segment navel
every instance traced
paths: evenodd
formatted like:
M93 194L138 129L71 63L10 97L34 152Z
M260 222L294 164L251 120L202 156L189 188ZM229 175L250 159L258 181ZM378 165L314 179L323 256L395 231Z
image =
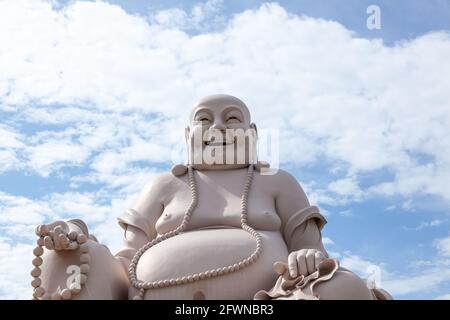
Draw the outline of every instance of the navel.
M193 300L206 300L206 297L203 291L199 290L195 292L193 296Z

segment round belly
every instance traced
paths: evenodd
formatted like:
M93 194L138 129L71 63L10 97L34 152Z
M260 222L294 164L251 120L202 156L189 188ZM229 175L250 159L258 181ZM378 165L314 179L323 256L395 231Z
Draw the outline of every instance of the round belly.
M247 257L255 250L256 242L254 238L246 232L240 229L219 228L197 230L184 233L164 241L146 251L139 261L137 268L137 279L145 281L157 281L180 277L233 264ZM171 287L147 290L145 299L152 299L252 299L256 292L263 289L268 290L273 286L277 277L273 270L273 262L278 261L286 261L288 253L285 243L278 231L258 231L263 239L263 249L262 254L256 262L240 270L228 274L191 283ZM137 292L133 287L129 295L134 296Z

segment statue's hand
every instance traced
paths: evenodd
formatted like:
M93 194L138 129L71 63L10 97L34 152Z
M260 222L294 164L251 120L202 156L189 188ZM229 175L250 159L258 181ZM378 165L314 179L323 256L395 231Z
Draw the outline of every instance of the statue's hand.
M288 255L288 263L289 273L292 278L299 276L297 275L302 275L307 276L315 272L319 263L326 258L324 254L320 251L315 249L304 249L292 252Z
M43 237L45 247L49 250L76 250L79 246L76 240L78 236L79 237L86 237L81 230L77 230L76 228L71 228L66 222L62 221L57 221L46 225L44 224L36 226L36 233L39 237Z

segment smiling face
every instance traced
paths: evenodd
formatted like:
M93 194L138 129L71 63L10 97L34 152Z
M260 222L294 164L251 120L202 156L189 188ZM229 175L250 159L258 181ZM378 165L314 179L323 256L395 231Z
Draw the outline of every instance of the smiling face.
M189 152L189 163L199 169L216 169L246 167L249 163L254 163L253 158L256 158L256 152L255 148L256 140L256 126L250 122L250 114L248 109L242 101L232 96L226 95L214 95L203 98L195 105L191 113L190 124L186 129L186 140Z

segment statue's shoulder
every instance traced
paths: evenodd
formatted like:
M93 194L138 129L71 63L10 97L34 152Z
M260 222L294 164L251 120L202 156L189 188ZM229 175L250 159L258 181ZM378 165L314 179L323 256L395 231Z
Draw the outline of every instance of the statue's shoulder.
M176 185L180 184L181 181L187 179L187 174L176 175L171 171L166 171L168 172L163 172L157 175L152 179L152 183L157 185L169 187L175 184Z
M152 177L152 181L154 184L165 185L172 183L175 179L176 181L176 176L174 176L169 170L168 172L164 172L157 174L153 179Z
M287 171L280 169L275 169L271 168L271 172L269 172L269 174L262 172L258 172L257 174L263 179L272 183L279 185L283 185L295 183L298 183L297 179L290 173Z
M149 179L145 185L144 190L144 194L151 194L154 196L168 194L178 179L170 172L163 172L156 175Z
M271 190L277 195L283 195L291 197L292 194L298 201L307 202L307 197L305 192L303 188L300 183L295 176L287 171L280 169L278 169L274 174L270 175L264 175L263 173L257 172L260 176L258 180L260 180L262 185Z

